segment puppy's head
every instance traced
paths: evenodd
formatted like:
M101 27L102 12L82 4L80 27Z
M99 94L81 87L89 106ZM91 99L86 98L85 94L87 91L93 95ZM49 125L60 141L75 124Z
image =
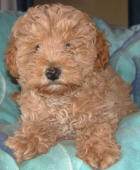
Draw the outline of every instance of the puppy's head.
M20 85L25 88L37 89L40 93L57 93L66 91L70 89L73 89L82 85L88 75L89 74L94 71L102 71L108 61L108 47L106 41L103 36L103 34L96 29L95 25L88 16L88 15L70 6L64 6L60 4L48 6L48 5L39 6L29 9L27 13L23 16L19 18L12 29L11 38L7 52L6 51L7 56L6 60L7 68L10 71L11 75L19 79Z

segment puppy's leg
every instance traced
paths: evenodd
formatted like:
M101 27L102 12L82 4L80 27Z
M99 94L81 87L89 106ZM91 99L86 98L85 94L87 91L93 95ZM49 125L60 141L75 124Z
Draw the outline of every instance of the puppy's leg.
M49 151L50 147L51 146L56 144L56 130L52 127L46 122L45 126L38 122L37 121L33 122L29 121L31 122L24 122L18 131L17 130L15 134L13 137L9 137L7 141L6 140L6 145L13 150L13 154L19 164L21 162L24 160L26 160L30 159L38 154L46 153Z
M93 168L106 168L114 163L119 159L120 155L120 147L116 142L113 136L113 132L109 124L102 124L98 125L95 125L86 129L83 133L78 136L76 140L76 145L78 149L78 154L76 155L87 163Z

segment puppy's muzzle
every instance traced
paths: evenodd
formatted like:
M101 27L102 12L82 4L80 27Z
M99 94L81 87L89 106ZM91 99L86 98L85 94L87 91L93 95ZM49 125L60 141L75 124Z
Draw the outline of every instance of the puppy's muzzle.
M55 67L50 67L46 69L45 74L47 78L48 79L52 81L54 81L58 79L59 79L59 78L61 74L61 70L59 68Z

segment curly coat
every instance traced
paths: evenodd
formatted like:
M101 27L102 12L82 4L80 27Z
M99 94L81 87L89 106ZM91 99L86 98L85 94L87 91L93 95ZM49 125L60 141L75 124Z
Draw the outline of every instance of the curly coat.
M118 75L108 64L109 57L108 42L104 37L104 34L99 31L88 15L70 6L64 6L60 4L37 6L29 9L27 13L19 18L12 29L11 38L7 52L6 63L7 68L13 77L17 78L18 82L21 87L21 92L17 94L13 95L13 97L19 105L21 112L21 127L16 131L14 136L9 138L6 143L13 151L14 155L18 162L29 159L39 154L45 153L49 151L50 147L55 145L60 141L68 139L73 139L78 150L77 156L86 162L93 168L106 168L117 161L120 156L120 147L117 143L114 138L115 133L118 127L119 122L123 117L136 110L136 107L131 100L130 94L131 90L130 85L124 82ZM62 71L58 80L51 81L45 77L45 70L50 67L57 67Z

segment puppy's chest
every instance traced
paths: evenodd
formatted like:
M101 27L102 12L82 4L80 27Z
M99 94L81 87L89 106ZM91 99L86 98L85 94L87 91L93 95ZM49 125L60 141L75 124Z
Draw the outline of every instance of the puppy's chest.
M81 127L86 125L87 121L91 121L91 117L93 114L92 109L93 111L93 105L94 107L92 100L91 100L89 95L84 95L84 98L82 94L75 94L77 95L70 96L66 96L58 98L51 97L47 97L46 101L45 101L47 109L47 117L48 115L49 119L52 119L52 123L54 120L55 124L57 121L59 124L71 126L71 127L76 128L76 127L81 128ZM93 121L93 116L92 118L92 123Z
M55 121L60 121L58 122L64 123L69 120L71 116L70 116L72 112L72 105L73 105L70 99L71 98L66 97L60 98L61 97L56 98L52 97L47 97L45 101L46 108L47 112L47 116L49 116L49 118L56 119Z

